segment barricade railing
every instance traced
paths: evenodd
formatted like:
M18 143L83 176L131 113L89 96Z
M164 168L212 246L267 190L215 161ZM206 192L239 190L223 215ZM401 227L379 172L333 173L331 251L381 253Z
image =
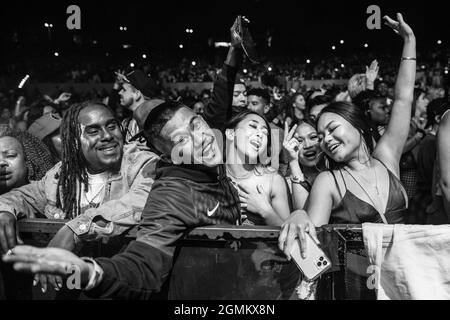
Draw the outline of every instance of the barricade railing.
M177 247L173 270L163 294L163 298L174 299L229 299L233 300L248 299L269 300L298 298L296 289L301 281L301 273L292 261L287 261L278 247L279 228L260 226L253 227L213 225L190 230ZM321 276L316 293L316 299L373 299L375 293L367 287L367 267L361 225L327 225L316 229L324 252L331 258L333 266L327 273ZM20 232L27 243L35 244L35 235L48 235L48 240L67 222L63 220L35 219L25 219L18 222ZM94 246L95 250L91 251L93 256L110 256L124 249L128 243L136 237L137 228L134 228L114 242L112 246L108 243L99 242Z

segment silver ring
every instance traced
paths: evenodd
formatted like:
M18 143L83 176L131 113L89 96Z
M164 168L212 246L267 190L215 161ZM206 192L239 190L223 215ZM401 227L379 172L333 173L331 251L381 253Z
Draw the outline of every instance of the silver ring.
M13 250L14 249L9 249L6 253L6 255L12 255L14 253Z

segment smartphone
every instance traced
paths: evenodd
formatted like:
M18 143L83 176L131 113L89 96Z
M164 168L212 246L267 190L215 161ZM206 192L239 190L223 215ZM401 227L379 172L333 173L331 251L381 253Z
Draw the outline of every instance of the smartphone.
M326 255L309 233L306 237L307 245L307 258L303 259L300 249L300 243L298 238L295 240L290 253L292 258L305 277L309 280L316 280L319 276L330 268L331 268L331 261Z

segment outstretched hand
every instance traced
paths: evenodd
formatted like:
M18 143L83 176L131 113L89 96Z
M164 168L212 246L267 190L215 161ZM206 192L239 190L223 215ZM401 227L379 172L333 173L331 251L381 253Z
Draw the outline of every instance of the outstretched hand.
M11 254L3 255L3 262L13 264L13 267L16 271L37 274L50 274L62 276L68 276L77 271L80 276L80 283L82 288L87 284L90 277L90 271L89 264L81 259L70 251L58 248L40 248L22 245L14 248Z
M396 21L392 19L388 16L384 16L383 18L385 21L385 25L387 25L390 27L398 34L404 39L408 39L409 38L414 37L414 35L413 31L409 25L405 22L401 13L397 13L397 21Z

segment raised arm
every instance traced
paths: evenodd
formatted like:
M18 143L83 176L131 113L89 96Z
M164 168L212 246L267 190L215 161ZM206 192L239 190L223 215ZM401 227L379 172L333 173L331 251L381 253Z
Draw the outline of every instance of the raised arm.
M242 59L243 53L241 47L242 40L237 31L237 18L230 30L231 34L231 46L228 52L227 57L222 68L219 73L214 83L212 95L210 104L206 104L203 116L205 120L212 128L222 130L224 125L231 118L231 109L234 84L238 68Z
M404 21L402 16L399 12L397 15L398 22L386 16L384 17L386 24L402 37L404 42L402 56L395 86L395 96L390 120L386 130L376 147L373 155L383 162L394 172L398 175L399 171L399 163L406 140L408 135L411 116L416 69L416 40L413 31Z

